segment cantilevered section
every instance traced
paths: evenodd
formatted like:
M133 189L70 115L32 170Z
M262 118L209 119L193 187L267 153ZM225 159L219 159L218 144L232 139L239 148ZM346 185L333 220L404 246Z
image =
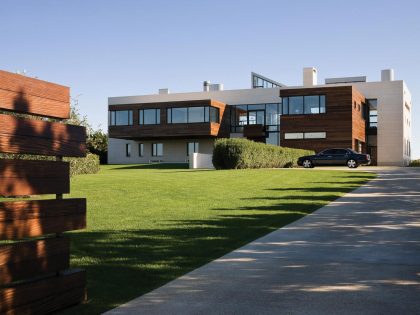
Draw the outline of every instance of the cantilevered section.
M224 103L214 100L209 99L205 100L183 101L119 105L109 105L110 116L109 137L122 139L133 140L171 139L191 137L196 138L203 138L226 137L229 135L229 126L227 121L225 121L228 115L224 115L226 106Z

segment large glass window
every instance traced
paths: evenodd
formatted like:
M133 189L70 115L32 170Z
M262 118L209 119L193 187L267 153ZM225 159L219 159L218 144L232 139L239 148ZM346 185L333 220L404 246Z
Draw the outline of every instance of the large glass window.
M266 130L271 131L277 131L280 121L281 103L270 103L268 104L261 104L239 105L230 105L231 125L231 132L242 132L245 125L260 124L266 126Z
M172 109L167 109L171 111L171 118L172 120L168 123L187 123L188 121L188 108L170 108Z
M204 106L200 106L198 107L171 108L167 109L167 118L169 124L174 123L172 124L179 123L200 123L212 121L213 122L219 122L219 109L214 107Z
M277 132L269 132L267 137L266 139L266 143L269 144L275 145L279 145L279 133Z
M326 113L326 99L325 95L310 95L306 96L298 96L282 97L282 114L285 115L316 114Z
M188 142L187 145L187 156L189 156L193 153L198 153L199 151L199 143L197 142Z
M156 157L157 156L163 156L163 144L161 143L152 143L152 156Z
M116 111L110 111L109 124L111 126L115 126L132 125L133 123L133 111L131 110L118 110Z
M142 125L156 124L160 124L160 109L142 109L140 110L139 111L139 124Z
M319 96L317 95L313 96L304 96L304 113L307 114L319 114L320 112L319 100Z
M188 109L188 121L189 123L193 123L204 122L205 120L205 114L204 107L191 107L189 108Z
M303 114L303 108L304 100L303 96L292 96L294 97L289 97L289 113L290 115L294 115Z
M278 108L278 104L266 104L266 108L265 112L266 118L266 125L279 125L280 123L280 117Z
M210 121L215 123L219 123L219 108L211 107L210 108Z

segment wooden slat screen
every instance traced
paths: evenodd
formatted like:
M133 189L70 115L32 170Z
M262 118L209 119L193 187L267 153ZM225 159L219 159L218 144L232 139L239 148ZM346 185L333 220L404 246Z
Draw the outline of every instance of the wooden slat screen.
M63 119L69 118L70 110L69 105L70 99L69 88L67 87L40 80L0 70L0 109L21 113L38 115Z
M54 156L83 157L86 150L86 133L84 127L61 124L63 123L50 122L39 120L33 120L18 118L8 115L4 115L0 114L0 152L9 153L30 154L34 154Z
M70 192L70 167L68 162L62 162L62 157L84 157L86 153L86 132L84 127L67 125L62 122L54 122L34 116L40 116L64 119L70 117L69 88L44 81L6 72L0 70L0 113L0 143L0 153L17 154L6 158L0 156L0 197L20 197L24 200L11 200L0 202L0 240L8 240L13 242L0 243L0 314L47 314L84 301L86 294L86 276L84 270L68 270L70 263L70 240L61 233L86 228L86 199L65 199L62 195ZM27 200L26 196L53 194L56 199ZM23 117L18 117L13 113L29 114ZM27 154L45 156L35 159Z

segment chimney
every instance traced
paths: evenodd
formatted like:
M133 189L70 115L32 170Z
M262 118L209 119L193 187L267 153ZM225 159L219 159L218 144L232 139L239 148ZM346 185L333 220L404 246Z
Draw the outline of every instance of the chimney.
M381 81L394 81L394 70L392 69L384 69L386 70L381 70Z
M303 68L303 86L312 86L317 85L317 72L316 68L310 67L305 67L307 68Z
M204 81L203 84L203 90L204 92L208 92L210 91L210 87L211 83L210 81Z
M159 89L159 95L164 94L169 94L170 92L168 88L161 88L163 89Z

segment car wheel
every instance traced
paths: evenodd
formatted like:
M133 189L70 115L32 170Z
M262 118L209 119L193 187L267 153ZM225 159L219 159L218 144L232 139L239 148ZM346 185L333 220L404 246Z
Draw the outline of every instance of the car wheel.
M310 160L306 159L307 160L304 160L302 164L304 168L312 168L313 166L312 162Z
M357 162L353 159L351 159L347 161L347 166L350 168L357 168L358 166Z

